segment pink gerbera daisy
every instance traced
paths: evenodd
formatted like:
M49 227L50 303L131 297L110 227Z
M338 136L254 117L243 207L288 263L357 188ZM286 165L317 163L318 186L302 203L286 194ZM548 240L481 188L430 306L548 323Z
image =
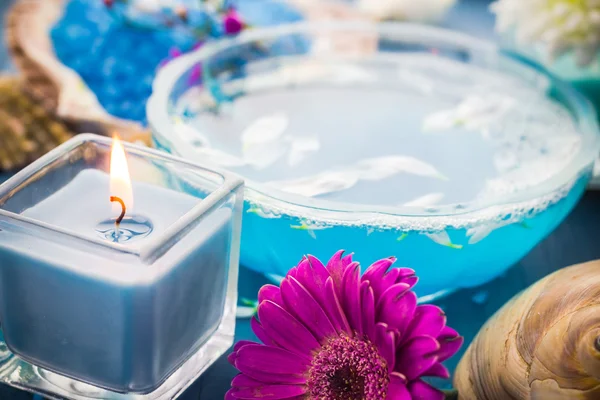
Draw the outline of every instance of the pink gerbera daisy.
M442 309L432 305L417 305L417 297L411 289L418 280L413 270L406 268L390 268L396 258L381 259L370 266L361 277L359 264L339 250L325 266L315 257L307 256L285 276L280 286L266 285L259 292L258 319L252 319L252 329L263 344L240 340L228 360L242 373L234 378L225 399L322 400L390 400L443 399L445 395L422 380L424 376L448 378L450 373L441 363L458 351L463 341L456 331L446 326L446 319Z

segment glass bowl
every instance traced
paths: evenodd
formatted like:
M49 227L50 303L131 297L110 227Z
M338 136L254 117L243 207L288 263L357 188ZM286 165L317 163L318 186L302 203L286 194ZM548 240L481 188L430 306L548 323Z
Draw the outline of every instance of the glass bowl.
M565 218L585 190L599 146L597 125L591 105L569 85L549 74L544 68L524 58L498 50L494 45L456 32L412 24L332 22L322 24L304 23L252 31L231 40L215 43L169 64L156 78L147 111L155 147L194 160L217 164L245 176L246 183L241 255L241 264L275 278L285 275L307 252L325 260L341 247L355 253L366 264L382 257L397 256L399 265L414 268L420 279L416 289L420 296L438 295L458 288L477 286L498 276L524 256ZM189 85L190 76L202 70L203 84Z

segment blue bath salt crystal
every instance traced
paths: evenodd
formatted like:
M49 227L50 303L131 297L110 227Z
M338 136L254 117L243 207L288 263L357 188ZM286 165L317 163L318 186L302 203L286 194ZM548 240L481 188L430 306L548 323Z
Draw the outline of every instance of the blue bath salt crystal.
M485 303L488 299L489 295L488 291L482 290L480 291L479 291L472 296L472 301L475 303L480 305Z
M77 72L92 91L96 94L101 105L112 115L146 124L145 105L151 94L153 79L162 61L169 57L169 51L175 47L182 52L190 51L200 39L190 29L180 26L169 29L150 29L130 26L111 14L100 0L69 0L66 5L63 16L55 25L50 33L56 55L63 64ZM285 4L270 0L235 0L227 3L237 8L247 24L254 26L274 25L278 23L300 21L302 17L299 11ZM220 16L205 13L200 10L190 10L188 18L190 26L205 26L209 35L208 40L222 38L224 33Z

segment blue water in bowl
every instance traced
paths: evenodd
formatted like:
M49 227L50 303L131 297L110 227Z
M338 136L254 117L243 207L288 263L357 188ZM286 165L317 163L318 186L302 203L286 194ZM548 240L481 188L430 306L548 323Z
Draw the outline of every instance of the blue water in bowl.
M246 201L242 233L241 264L275 278L282 276L308 252L325 260L341 248L356 253L365 266L382 257L397 256L398 264L415 269L421 280L416 290L420 296L434 295L463 287L476 286L497 277L526 254L561 222L583 193L593 163L558 186L556 190L539 197L527 196L529 190L556 177L578 154L583 142L576 122L566 107L550 97L551 84L541 76L510 75L425 53L380 54L357 59L333 59L329 57L294 57L254 64L245 78L221 81L220 92L232 94L230 102L220 103L211 92L195 86L175 100L172 132L154 135L156 147L190 157L190 147L195 150L194 160L215 163L241 174L247 179ZM521 194L522 204L506 204L508 197ZM359 209L381 211L361 216ZM178 135L178 146L169 140Z

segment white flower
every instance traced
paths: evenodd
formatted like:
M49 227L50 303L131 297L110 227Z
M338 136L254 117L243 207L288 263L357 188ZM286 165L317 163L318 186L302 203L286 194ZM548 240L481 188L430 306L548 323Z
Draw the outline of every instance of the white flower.
M600 0L498 0L492 4L491 9L497 16L496 29L500 32L506 32L514 29L516 42L521 45L532 44L540 44L544 46L549 59L553 60L567 51L574 51L578 65L585 66L591 63L595 58L600 48Z
M458 126L463 126L466 130L473 131L486 131L495 123L507 114L516 105L516 101L511 97L503 95L491 93L486 95L472 95L468 96L455 107L451 109L438 111L427 116L423 121L423 130L427 132L431 132L448 130Z
M436 22L442 19L450 7L454 5L457 0L359 0L358 8L372 17L381 20L405 20L419 22Z

